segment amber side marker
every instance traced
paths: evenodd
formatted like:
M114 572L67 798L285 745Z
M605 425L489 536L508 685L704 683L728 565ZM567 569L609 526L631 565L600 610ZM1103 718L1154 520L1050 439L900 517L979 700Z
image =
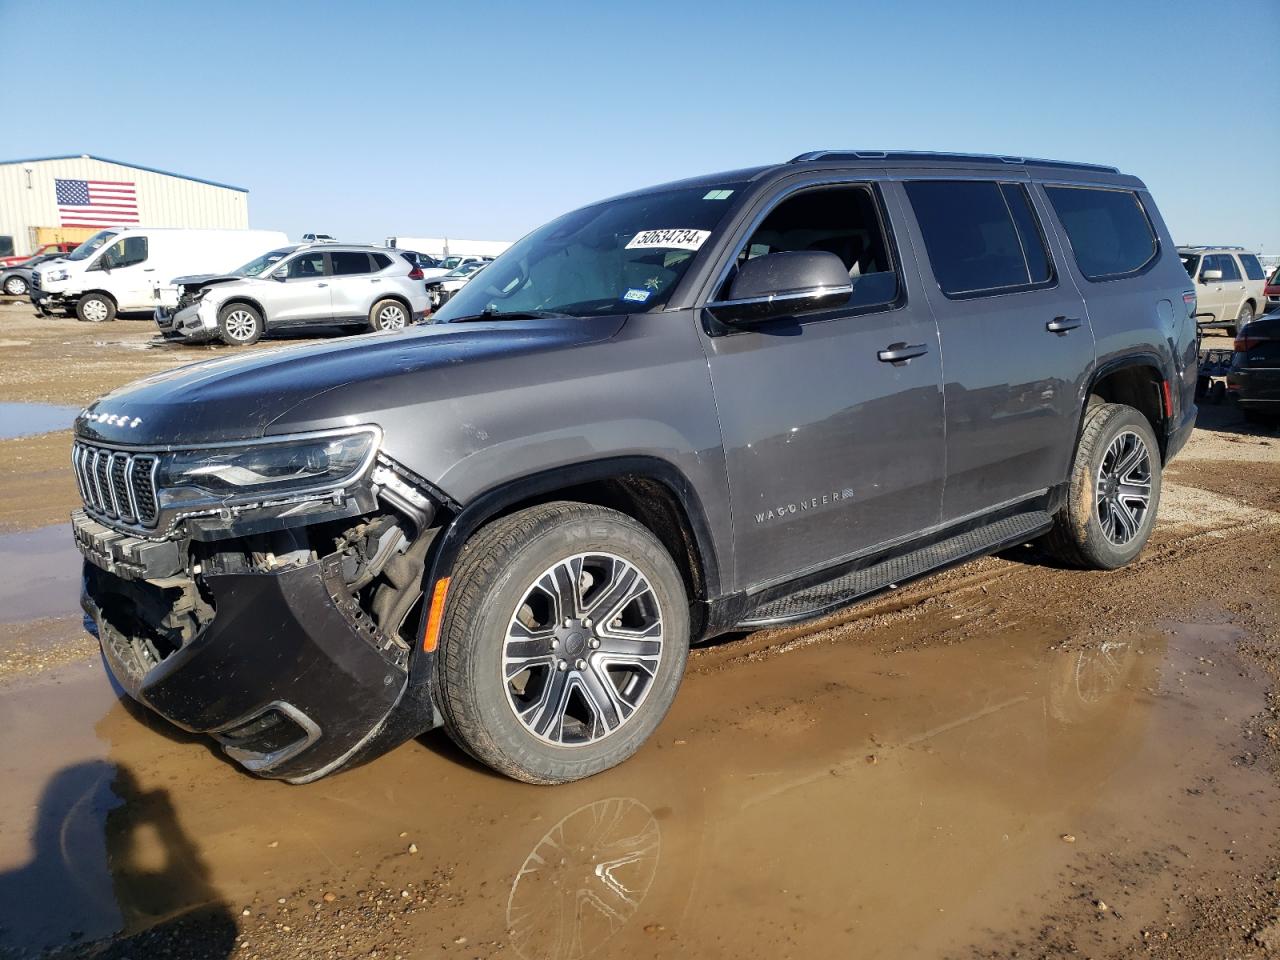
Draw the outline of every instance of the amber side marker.
M423 652L434 652L437 647L447 593L451 579L447 577L437 581L434 588L427 622L423 637Z

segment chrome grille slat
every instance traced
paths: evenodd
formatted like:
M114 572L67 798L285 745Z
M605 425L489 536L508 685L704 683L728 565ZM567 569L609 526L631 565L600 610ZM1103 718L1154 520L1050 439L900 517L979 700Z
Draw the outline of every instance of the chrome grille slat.
M118 520L123 524L153 527L159 517L155 485L155 476L158 460L157 455L146 453L134 454L102 448L84 442L76 442L73 447L72 462L82 500L90 512L104 518Z

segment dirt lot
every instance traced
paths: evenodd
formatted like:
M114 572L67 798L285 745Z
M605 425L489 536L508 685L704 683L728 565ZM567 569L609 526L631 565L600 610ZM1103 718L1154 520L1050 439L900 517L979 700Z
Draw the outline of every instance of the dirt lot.
M1167 473L1157 538L1139 563L1110 575L1058 569L1029 546L936 576L804 628L740 636L695 653L677 705L652 742L625 766L580 784L533 789L490 775L432 733L363 768L302 788L243 775L201 739L188 737L129 706L108 683L76 609L78 567L64 525L75 500L65 431L0 441L0 841L0 956L213 957L790 957L1096 957L1261 958L1280 954L1280 431L1246 425L1231 407L1204 407L1194 439ZM24 307L0 306L0 401L81 405L114 386L218 349L153 346L150 324L35 321Z

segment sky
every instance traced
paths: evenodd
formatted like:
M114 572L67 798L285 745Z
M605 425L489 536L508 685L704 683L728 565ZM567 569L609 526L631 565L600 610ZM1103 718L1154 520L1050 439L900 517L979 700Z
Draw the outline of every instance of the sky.
M908 149L994 153L1107 163L1145 179L1178 243L1234 243L1280 255L1280 0L1109 0L1105 2L763 2L423 3L386 0L192 4L114 0L109 3L0 1L0 70L10 119L0 130L0 160L69 153L88 153L247 187L252 227L379 241L393 235L512 240L568 209L631 189L689 176L784 160L822 148Z

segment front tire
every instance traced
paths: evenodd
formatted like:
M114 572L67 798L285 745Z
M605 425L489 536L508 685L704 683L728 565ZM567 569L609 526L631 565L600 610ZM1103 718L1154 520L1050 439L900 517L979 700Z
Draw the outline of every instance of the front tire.
M409 309L398 300L387 298L375 303L369 314L369 325L372 331L385 331L402 330L410 321Z
M554 784L588 777L621 763L635 753L666 715L682 677L689 644L688 603L680 573L664 547L648 529L623 513L585 504L558 502L526 509L484 526L465 546L457 562L441 629L438 664L442 707L447 731L468 753L503 774L529 783Z
M218 315L218 325L219 335L223 342L232 346L246 346L257 342L264 333L265 327L261 313L249 304L241 303L233 303L222 307Z
M82 297L77 301L75 309L78 319L83 322L92 322L97 323L113 321L116 316L116 303L112 298L104 294L89 294Z
M1156 437L1147 419L1135 409L1126 405L1101 403L1087 410L1069 481L1067 499L1044 543L1048 550L1064 563L1090 569L1114 569L1130 563L1139 555L1149 539L1158 510L1161 488L1161 459Z
M22 296L26 294L28 290L28 286L25 280L20 276L15 275L6 279L4 283L4 292L10 296Z

